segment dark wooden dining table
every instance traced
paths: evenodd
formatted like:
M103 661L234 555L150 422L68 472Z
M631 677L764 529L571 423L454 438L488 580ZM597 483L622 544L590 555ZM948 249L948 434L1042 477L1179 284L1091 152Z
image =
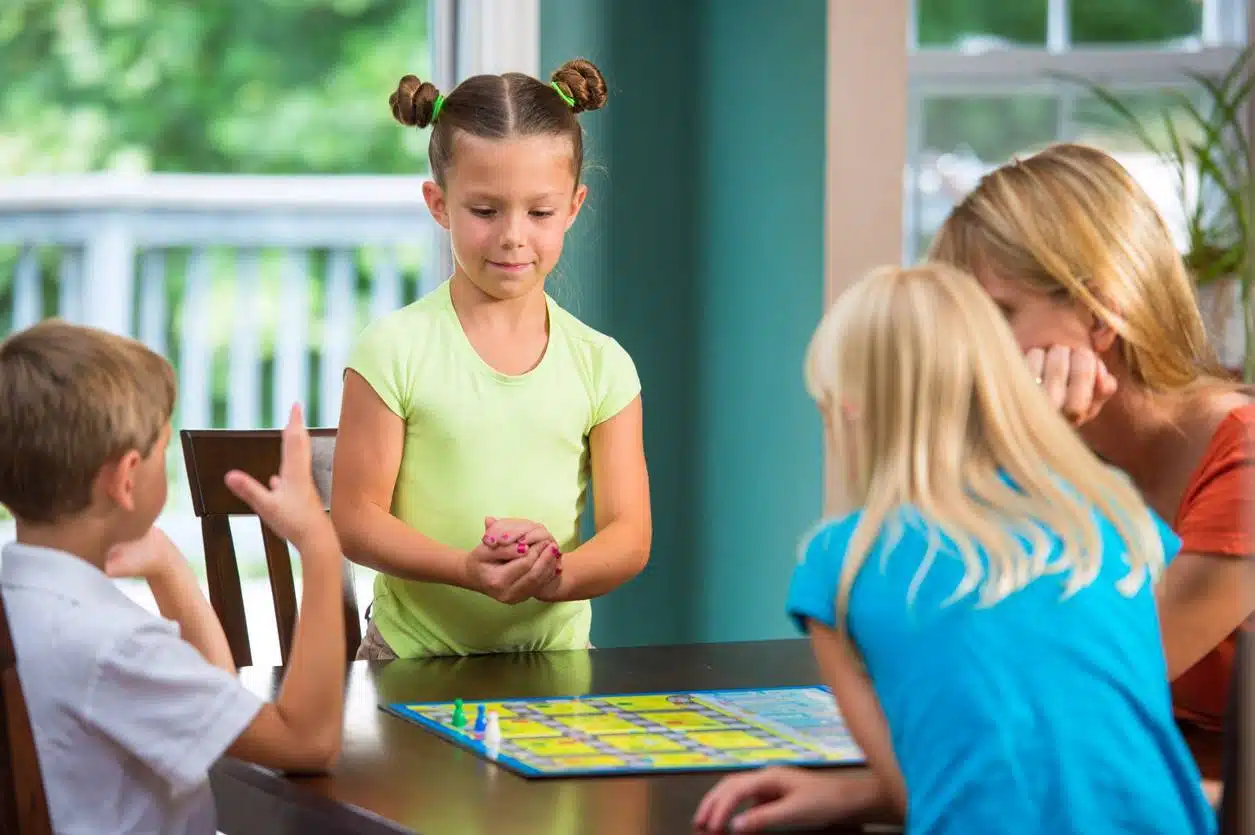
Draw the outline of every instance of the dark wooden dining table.
M221 831L229 835L329 835L333 833L451 835L477 835L500 832L522 835L668 835L692 833L691 819L702 796L723 775L712 773L531 780L516 775L379 708L382 702L471 700L802 685L820 681L806 640L775 641L626 648L351 664L347 687L343 752L331 774L316 776L288 776L226 758L211 773ZM1221 738L1190 732L1187 737L1205 776L1220 774ZM280 684L281 669L254 667L240 671L246 686L270 697ZM822 831L851 834L885 827L850 824Z

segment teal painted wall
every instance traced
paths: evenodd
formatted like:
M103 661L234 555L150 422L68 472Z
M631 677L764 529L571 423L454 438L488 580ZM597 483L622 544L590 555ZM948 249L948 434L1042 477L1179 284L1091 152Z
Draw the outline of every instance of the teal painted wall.
M816 518L821 504L822 450L819 425L801 385L801 355L822 306L825 0L792 0L788 4L746 0L541 0L542 62L545 72L580 54L594 60L608 76L612 93L606 110L587 115L590 199L568 242L553 293L585 320L617 337L634 357L642 378L655 527L652 563L639 579L595 603L594 641L602 646L780 637L791 633L781 611L798 535Z
M822 430L802 383L802 360L809 337L822 312L825 121L826 10L825 0L706 0L705 7L701 187L705 220L700 230L699 405L697 433L700 439L699 583L691 600L697 611L696 637L705 640L743 640L794 635L782 612L798 538L822 511Z

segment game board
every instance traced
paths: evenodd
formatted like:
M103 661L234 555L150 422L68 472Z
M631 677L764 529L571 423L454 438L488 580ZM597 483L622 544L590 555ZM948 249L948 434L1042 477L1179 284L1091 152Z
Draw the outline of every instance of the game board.
M441 702L385 704L381 707L522 776L532 778L617 775L666 772L727 771L768 765L825 766L863 764L863 754L849 735L828 688L815 686L506 700L490 702L465 701L465 715L475 717L480 706L497 713L502 737L498 746L488 746L469 720L461 729L452 724L454 703Z

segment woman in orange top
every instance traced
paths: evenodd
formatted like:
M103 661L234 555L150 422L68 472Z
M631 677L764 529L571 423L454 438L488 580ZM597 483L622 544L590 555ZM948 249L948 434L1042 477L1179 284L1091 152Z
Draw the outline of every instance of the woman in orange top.
M929 258L962 267L976 278L1002 308L1048 396L1077 424L1080 433L1095 452L1130 476L1147 501L1184 541L1181 554L1165 572L1158 589L1162 633L1178 718L1212 730L1222 724L1237 631L1255 609L1255 530L1252 520L1255 467L1255 400L1222 370L1208 342L1189 275L1167 227L1150 199L1120 164L1100 150L1063 143L993 171L954 210L933 240Z

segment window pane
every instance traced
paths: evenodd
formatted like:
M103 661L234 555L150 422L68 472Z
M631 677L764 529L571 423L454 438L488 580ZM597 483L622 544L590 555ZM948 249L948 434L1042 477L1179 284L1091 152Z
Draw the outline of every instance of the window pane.
M1188 39L1179 46L1194 45L1201 28L1203 0L1071 0L1069 13L1072 42L1078 44L1161 44Z
M1059 105L1055 96L1029 94L988 96L930 97L923 100L917 115L922 140L911 183L914 193L912 217L908 217L908 240L914 240L913 256L922 255L932 236L956 203L974 187L984 173L1006 161L1014 154L1044 145L1058 137Z
M981 47L1040 46L1045 45L1047 28L1047 0L916 0L917 41L921 46L972 49Z
M1200 140L1202 132L1178 97L1167 91L1117 91L1118 99L1140 122L1154 148L1150 148L1127 119L1117 114L1103 101L1089 95L1076 99L1072 122L1072 139L1106 149L1123 164L1153 199L1176 236L1179 245L1186 246L1184 209L1179 176L1170 163L1165 162L1154 149L1165 150L1169 147L1169 120L1182 141ZM1189 95L1199 112L1205 112L1202 94L1195 90Z
M1061 112L1061 99L1049 94L1029 93L1022 95L930 97L917 104L921 142L919 153L908 174L912 193L907 219L908 260L922 256L935 232L954 205L976 185L982 175L1017 155L1023 156L1059 139L1084 142L1106 150L1118 159L1154 200L1183 248L1187 242L1180 184L1176 172L1138 138L1134 129L1101 100L1084 93L1072 101L1070 115ZM1158 148L1166 148L1165 116L1170 119L1183 141L1199 135L1178 98L1166 90L1117 90L1118 99L1139 119ZM1190 94L1196 107L1203 107L1203 96L1196 90ZM1186 172L1191 184L1197 181L1194 172ZM1060 135L1061 123L1069 124Z

